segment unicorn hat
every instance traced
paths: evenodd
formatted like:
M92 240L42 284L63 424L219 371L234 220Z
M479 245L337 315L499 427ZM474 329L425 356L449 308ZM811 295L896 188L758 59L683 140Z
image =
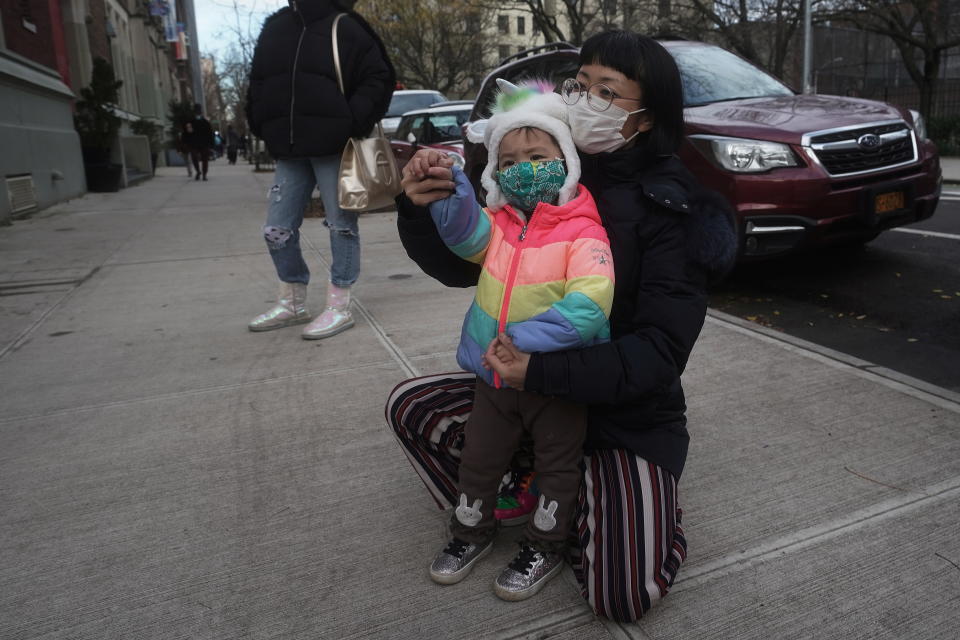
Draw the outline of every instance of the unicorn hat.
M571 135L567 114L567 107L559 94L554 93L551 83L543 80L527 81L518 86L501 79L497 79L499 91L496 97L492 116L487 120L476 121L467 127L467 139L475 143L482 142L488 150L488 160L481 176L481 183L487 193L486 202L490 209L500 209L507 203L496 178L500 143L507 132L524 127L533 127L549 133L556 141L561 150L567 169L567 177L559 192L558 204L562 205L575 198L580 175L580 161Z

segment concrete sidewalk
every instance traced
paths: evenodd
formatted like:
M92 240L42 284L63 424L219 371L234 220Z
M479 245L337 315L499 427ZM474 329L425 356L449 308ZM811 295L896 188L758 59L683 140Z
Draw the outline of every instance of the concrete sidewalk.
M960 184L960 157L953 157L945 156L940 158L942 173L944 182L952 185L956 185Z
M453 369L460 320L473 291L448 290L419 272L397 241L394 213L363 216L363 274L356 288L357 327L328 341L303 342L298 327L254 335L244 325L272 299L276 280L259 232L271 175L215 163L208 183L197 183L172 170L118 194L88 195L0 231L0 638L331 638L640 638L663 639L957 638L960 627L960 401L949 393L716 313L709 318L685 375L693 446L680 491L690 555L669 598L638 625L617 625L595 618L579 597L569 570L532 600L513 604L496 599L489 584L514 552L515 531L507 531L493 554L463 584L442 588L430 582L425 567L445 538L445 523L384 424L383 402L394 383L412 375ZM313 274L312 307L318 310L330 251L321 221L308 218L303 233Z

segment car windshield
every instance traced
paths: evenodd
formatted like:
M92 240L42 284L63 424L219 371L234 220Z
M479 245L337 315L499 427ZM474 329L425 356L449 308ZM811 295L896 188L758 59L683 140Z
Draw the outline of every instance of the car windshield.
M715 46L688 46L677 45L667 47L678 64L683 85L684 103L687 107L698 106L721 101L746 98L794 95L793 91L778 80L731 53Z
M432 104L446 100L445 96L438 92L430 92L426 93L394 93L385 117L399 117L405 112L428 107Z
M456 111L446 111L438 113L409 115L403 118L395 135L396 139L405 140L411 132L416 138L418 143L422 145L436 144L446 142L457 141L461 140L461 125L468 121L471 110L469 106L465 109Z

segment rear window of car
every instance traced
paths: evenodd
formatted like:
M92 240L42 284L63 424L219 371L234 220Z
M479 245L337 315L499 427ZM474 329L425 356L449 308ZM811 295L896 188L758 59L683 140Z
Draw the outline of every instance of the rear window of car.
M411 132L415 135L419 144L435 144L443 142L457 141L461 140L461 125L468 121L470 113L470 107L464 110L431 114L410 115L402 119L394 138L405 140Z
M685 106L697 106L721 101L745 98L794 95L793 91L778 80L733 54L718 47L710 46L671 46L667 48L676 61L680 71L682 81L684 102Z
M385 117L397 117L408 111L425 108L435 103L445 101L446 97L442 94L438 92L432 92L430 93L418 93L412 94L394 93Z

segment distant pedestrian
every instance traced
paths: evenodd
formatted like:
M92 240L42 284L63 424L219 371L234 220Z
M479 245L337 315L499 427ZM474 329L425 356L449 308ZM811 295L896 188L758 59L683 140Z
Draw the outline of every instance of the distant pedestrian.
M182 157L188 173L188 178L193 176L192 161L189 147L186 141L192 136L193 130L193 125L189 122L185 122L177 133L176 150Z
M290 0L290 4L266 19L253 56L247 103L247 120L253 134L264 141L271 155L277 159L275 181L270 191L264 236L281 284L277 304L248 323L250 331L265 331L311 321L305 302L309 271L301 253L299 231L312 190L317 186L326 214L324 224L329 228L332 264L324 311L301 332L304 339L323 339L354 326L350 308L350 289L360 274L360 250L357 213L338 207L338 179L341 154L349 136L366 136L387 111L396 77L381 40L365 20L335 0ZM332 27L339 14L345 14L338 24L338 47L345 92L339 90L333 59Z
M233 126L234 125L228 125L226 136L226 145L228 161L230 165L235 165L237 160L239 140L239 136Z
M214 146L214 135L210 122L203 117L201 105L197 104L194 107L194 119L184 127L190 132L185 135L185 142L190 154L196 174L194 180L207 180L208 167L211 151Z

